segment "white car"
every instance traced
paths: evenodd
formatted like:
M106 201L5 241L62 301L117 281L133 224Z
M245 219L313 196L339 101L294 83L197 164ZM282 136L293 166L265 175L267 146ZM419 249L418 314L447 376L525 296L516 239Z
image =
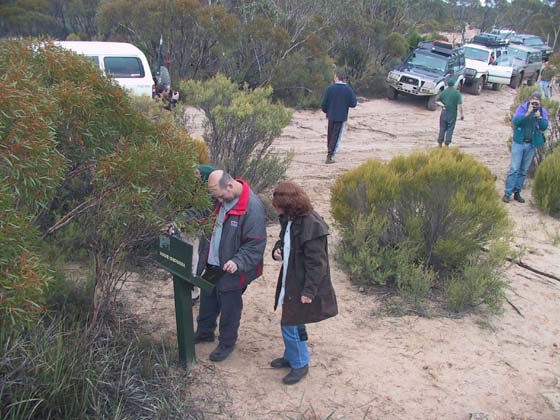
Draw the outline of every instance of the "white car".
M482 89L486 83L491 83L494 90L499 90L502 85L509 85L513 71L513 66L508 65L498 64L498 59L504 52L504 48L492 48L477 44L465 44L463 48L466 62L465 77L465 89L469 92L475 95L480 95Z
M85 56L96 64L97 67L110 77L114 79L119 85L128 90L134 95L139 95L152 96L154 88L154 82L148 62L143 52L133 45L128 43L112 42L78 41L55 41L55 45L59 46Z

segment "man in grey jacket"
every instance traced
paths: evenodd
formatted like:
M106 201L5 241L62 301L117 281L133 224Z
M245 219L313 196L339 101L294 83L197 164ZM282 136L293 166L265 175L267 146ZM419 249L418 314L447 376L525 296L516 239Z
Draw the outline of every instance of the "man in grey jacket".
M212 171L208 178L209 192L219 201L215 211L216 219L211 237L205 244L201 244L197 273L214 277L215 287L211 293L201 292L200 308L195 342L214 342L218 316L220 316L219 327L219 344L209 357L213 361L223 361L232 352L237 339L243 305L242 294L251 281L262 275L263 256L266 244L266 223L264 206L260 200L251 190L248 184L241 179L234 179L227 173L221 170Z

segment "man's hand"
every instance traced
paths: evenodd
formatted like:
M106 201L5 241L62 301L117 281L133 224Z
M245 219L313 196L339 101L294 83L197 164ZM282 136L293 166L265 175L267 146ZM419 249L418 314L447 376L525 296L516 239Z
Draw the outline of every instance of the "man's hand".
M301 297L301 303L303 304L307 304L312 303L312 299L303 295Z
M274 252L273 256L274 260L275 260L279 261L283 259L282 252L283 251L279 248L277 248Z
M541 113L540 109L536 111L535 114L535 115L537 119L541 119L542 116Z
M237 265L234 261L230 260L229 260L224 264L223 269L224 271L229 273L231 274L235 273L238 269L238 267Z

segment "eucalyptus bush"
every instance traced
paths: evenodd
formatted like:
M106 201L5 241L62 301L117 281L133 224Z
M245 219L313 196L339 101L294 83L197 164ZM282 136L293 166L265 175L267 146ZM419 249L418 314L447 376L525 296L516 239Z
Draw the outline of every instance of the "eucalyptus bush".
M430 153L417 152L407 156L397 156L388 163L371 160L340 177L332 189L331 211L342 234L340 254L353 279L364 284L390 285L413 297L417 303L427 295L429 290L442 290L450 309L459 310L469 305L486 303L493 307L499 306L503 283L499 275L507 248L503 239L508 225L507 213L499 200L490 171L472 157L455 149L439 149ZM473 281L474 266L485 273ZM490 247L489 255L482 251L483 246Z
M206 116L204 137L208 145L210 162L215 166L224 169L236 177L240 177L248 181L254 191L261 192L277 183L284 175L291 159L290 154L282 155L274 154L271 149L274 138L280 135L282 130L291 120L292 112L281 105L271 103L272 88L257 88L253 90L246 87L240 87L223 75L219 75L203 83L195 80L181 82L180 87L188 104L202 109Z
M33 315L29 308L41 308L40 292L48 282L48 271L39 265L42 258L31 258L48 245L58 248L60 255L90 255L95 277L92 323L104 309L110 310L118 287L141 256L149 256L149 246L157 236L162 225L173 220L188 207L206 207L210 203L205 188L194 176L194 168L200 160L202 151L183 130L171 121L153 121L139 112L126 92L105 76L85 58L47 43L34 40L1 40L0 45L0 84L4 87L0 100L0 146L3 158L0 163L1 209L7 216L2 222L2 234L7 243L15 243L10 249L3 247L0 256L2 279L0 283L0 315L9 317L1 321L14 323L14 311ZM28 285L35 285L33 299L24 298L31 289ZM19 305L12 302L32 302L32 305Z

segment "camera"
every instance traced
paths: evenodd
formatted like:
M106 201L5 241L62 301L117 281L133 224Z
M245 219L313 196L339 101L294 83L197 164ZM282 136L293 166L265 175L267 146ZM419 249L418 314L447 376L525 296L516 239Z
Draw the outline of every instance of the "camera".
M538 102L531 102L532 110L533 113L535 113L540 110L540 103Z

